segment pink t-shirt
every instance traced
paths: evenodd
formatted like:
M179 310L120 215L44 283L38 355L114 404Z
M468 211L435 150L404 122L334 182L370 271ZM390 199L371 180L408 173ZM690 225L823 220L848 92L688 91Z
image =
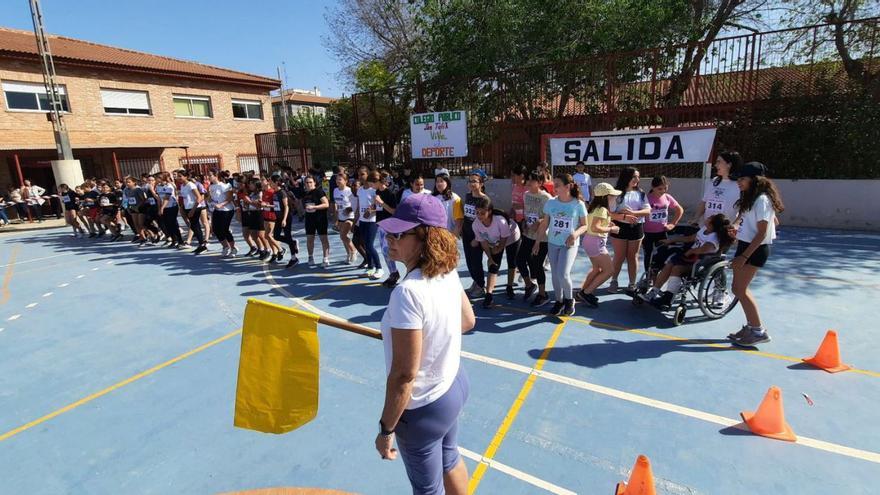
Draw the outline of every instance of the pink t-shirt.
M473 221L473 230L475 237L478 241L486 241L493 246L497 244L501 238L507 237L507 242L505 246L515 243L520 239L520 232L516 222L508 222L502 215L494 215L491 225L485 226L481 220L477 219Z
M524 195L527 190L526 186L522 185L512 185L511 202L513 210L514 208L515 217L514 219L518 222L522 222L524 219Z
M670 210L679 207L678 203L671 195L667 194L657 197L649 193L648 199L651 209L650 215L646 221L644 227L644 231L650 233L660 233L666 231L666 226L670 220Z

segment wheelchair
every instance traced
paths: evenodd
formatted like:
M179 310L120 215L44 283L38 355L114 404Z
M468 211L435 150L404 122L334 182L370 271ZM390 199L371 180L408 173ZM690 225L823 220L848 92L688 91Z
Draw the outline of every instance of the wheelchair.
M668 307L661 307L648 303L644 298L666 261L675 252L663 253L665 246L658 246L652 253L651 266L646 268L632 295L632 303L636 306L641 306L646 303L655 307L663 313L672 312L672 320L675 326L681 326L685 321L687 312L698 308L706 318L713 320L722 318L738 304L738 300L734 295L732 289L732 274L729 261L725 254L706 256L694 264L690 273L681 277L682 285L674 295ZM676 245L672 245L672 250L676 249ZM683 248L678 244L678 250Z

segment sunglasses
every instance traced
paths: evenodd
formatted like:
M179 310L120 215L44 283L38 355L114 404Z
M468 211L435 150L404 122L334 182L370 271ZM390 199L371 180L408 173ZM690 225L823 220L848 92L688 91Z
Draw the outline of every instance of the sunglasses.
M399 233L388 233L386 234L386 238L391 239L398 241L404 237L410 235L415 235L415 232L411 230Z

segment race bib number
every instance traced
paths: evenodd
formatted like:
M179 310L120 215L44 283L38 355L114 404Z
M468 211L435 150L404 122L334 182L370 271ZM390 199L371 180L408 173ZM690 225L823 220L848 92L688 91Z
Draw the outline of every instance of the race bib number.
M156 203L155 198L151 198L153 197L149 198L148 199L148 203L151 205L156 205Z
M561 236L565 236L569 235L573 231L572 226L572 219L564 215L558 214L554 215L551 221L551 229L554 235Z
M537 224L538 223L540 218L538 214L534 213L528 213L526 216L526 223L528 226L532 226Z
M471 204L465 204L464 207L464 214L466 218L472 219L476 217L476 209L475 205Z
M128 202L129 206L135 206L136 204L136 199L134 198L128 198Z
M64 203L70 203L71 201L70 197L66 195L62 197L64 198L63 199Z
M706 204L706 210L708 211L719 212L723 212L724 208L724 207L723 203L714 201L707 201Z
M665 224L667 220L668 216L668 208L659 208L657 209L652 209L650 216L650 221L652 222Z
M281 211L281 205L279 201L274 201L273 203L274 211L279 212Z
M104 197L105 198L101 198L100 203L101 206L106 206L104 207L110 206L110 202L108 198Z

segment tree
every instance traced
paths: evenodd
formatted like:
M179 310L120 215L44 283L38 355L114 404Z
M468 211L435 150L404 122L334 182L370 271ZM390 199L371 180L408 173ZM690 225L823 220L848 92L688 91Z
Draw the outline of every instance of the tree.
M785 23L792 27L827 23L831 25L829 30L813 36L806 30L801 32L789 43L790 47L799 46L813 54L821 50L823 45L831 41L848 78L870 92L880 95L880 75L877 70L871 71L863 58L876 56L876 52L868 53L878 49L876 39L879 35L877 21L860 23L854 22L855 20L880 16L880 3L876 0L784 0L782 7Z

